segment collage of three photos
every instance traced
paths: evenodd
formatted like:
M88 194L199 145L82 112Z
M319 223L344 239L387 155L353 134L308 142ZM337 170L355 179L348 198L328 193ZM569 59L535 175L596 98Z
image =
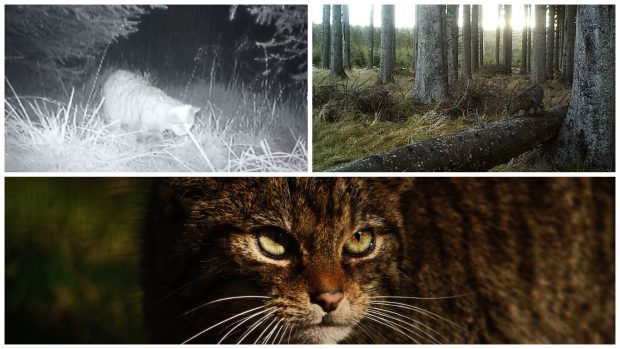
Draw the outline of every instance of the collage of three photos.
M390 3L364 1L351 3L140 5L4 4L4 344L615 344L616 188L615 149L615 4L444 4Z

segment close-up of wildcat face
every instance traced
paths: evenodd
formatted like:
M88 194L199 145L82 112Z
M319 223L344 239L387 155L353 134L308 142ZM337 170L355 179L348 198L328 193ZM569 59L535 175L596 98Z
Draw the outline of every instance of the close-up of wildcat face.
M427 343L515 342L604 341L608 338L575 331L572 337L562 337L562 333L543 334L544 325L532 326L537 311L549 312L549 319L553 319L548 302L572 302L564 293L546 288L549 281L558 285L567 282L578 289L590 282L606 283L610 280L581 280L577 272L570 280L535 280L545 274L535 263L568 271L572 268L558 255L532 257L533 250L507 252L515 243L535 247L539 228L541 241L549 241L557 232L569 245L573 229L548 227L547 218L554 221L575 209L559 201L556 208L543 201L540 207L548 207L549 213L534 213L541 208L522 206L523 190L564 193L567 189L544 182L522 181L506 185L480 186L491 181L456 184L441 179L424 183L424 179L318 178L185 178L164 180L156 188L151 204L143 245L144 316L148 335L154 343ZM511 188L522 189L500 200L492 196ZM519 217L521 224L504 212L509 205ZM562 326L569 326L577 314L565 315ZM603 263L592 267L596 271L610 267ZM463 214L468 205L472 206L470 214ZM474 192L486 193L475 200ZM591 308L597 309L598 301L592 301ZM585 223L580 228L582 233L589 228ZM581 327L589 328L584 317ZM609 335L604 325L599 331ZM463 195L457 201L451 195ZM552 320L547 326L558 327Z
M174 286L185 286L169 297L183 297L173 322L193 322L198 326L180 329L177 337L180 342L336 343L345 339L363 326L360 322L365 316L373 320L373 303L397 292L400 283L401 237L402 221L396 209L398 202L386 191L379 201L372 199L360 182L355 180L323 181L288 179L225 180L203 179L199 180L183 180L179 184L187 190L178 197L180 208L171 203L162 212L180 218L179 222L166 222L162 229L176 229L176 238L190 248L180 253L178 261L166 260L165 265L188 263L170 268L164 277L175 281ZM166 241L162 247L174 250L176 242ZM218 321L209 321L203 317L215 317ZM377 190L387 190L377 183ZM316 197L324 197L325 201L317 201Z

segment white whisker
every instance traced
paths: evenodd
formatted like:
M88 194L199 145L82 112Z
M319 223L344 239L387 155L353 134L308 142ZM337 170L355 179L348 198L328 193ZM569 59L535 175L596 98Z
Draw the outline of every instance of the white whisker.
M412 327L428 336L430 338L426 338L417 333L405 326L400 327L402 328L406 328L421 338L426 339L424 340L429 340L438 344L442 344L437 339L423 330L419 328L413 324L405 321L397 317L392 316L384 312L377 310L369 309L368 312L376 315L385 318L391 319L399 323Z
M414 343L419 344L419 342L398 328L391 324L390 325L390 321L388 321L378 316L373 315L367 313L365 317L380 324L387 327L397 331L404 335L413 341Z
M263 343L264 344L269 344L269 341L274 333L279 327L279 325L282 320L283 319L279 319L278 321L265 339Z
M260 340L262 337L271 326L277 319L278 318L274 318L263 330L259 335L253 344L257 344Z
M448 296L430 297L426 297L404 296L372 296L368 298L374 299L378 298L389 299L405 299L426 300L434 300L451 299L463 297L475 294L472 292L471 292L459 295Z
M258 312L247 317L228 332L219 340L217 344L221 344L227 336L231 333L237 328L247 321L256 316L273 309L273 307L270 307L265 310Z
M257 328L262 323L270 317L276 312L277 312L277 309L273 309L272 311L268 313L264 316L257 320L252 327L251 327L243 334L241 339L237 342L237 344L241 344L246 337Z
M426 328L434 333L435 333L444 339L445 341L450 342L450 341L438 332L429 326L420 321L416 320L405 315L397 312L386 309L373 307L368 308L371 309L385 313L389 313L399 317L403 319L409 320L415 323L416 324Z
M283 338L286 332L286 331L290 325L291 324L285 323L285 325L282 330L281 333L279 340L276 341L278 342L273 344L281 344ZM276 335L276 339L280 333L280 331L279 330L277 334Z
M380 304L390 306L403 308L415 311L422 314L426 315L437 320L442 320L447 322L461 329L465 330L465 328L457 324L432 312L422 308L407 304L398 302L382 301L370 301L369 304Z
M293 329L296 326L293 324L290 329L289 332L288 338L287 340L287 344L290 344L290 340Z
M229 300L242 299L249 299L254 298L267 299L272 297L262 296L236 296L234 297L227 297L218 299L211 301L208 302L198 306L188 311L183 314L184 316L197 310L208 305L220 302Z
M199 336L208 331L216 327L233 319L253 311L267 307L264 305L243 312L236 315L230 317L214 325L213 325L206 329L191 337L181 344L185 344Z

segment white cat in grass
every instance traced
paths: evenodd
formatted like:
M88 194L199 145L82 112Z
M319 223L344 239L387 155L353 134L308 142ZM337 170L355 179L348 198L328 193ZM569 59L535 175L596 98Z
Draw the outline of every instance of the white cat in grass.
M108 77L103 86L102 92L104 99L104 116L110 122L118 122L129 130L143 132L138 137L138 141L144 136L161 140L163 131L169 130L177 136L183 136L187 134L194 123L195 115L200 109L191 105L185 104L167 95L161 90L153 86L143 77L134 73L123 70L117 70Z

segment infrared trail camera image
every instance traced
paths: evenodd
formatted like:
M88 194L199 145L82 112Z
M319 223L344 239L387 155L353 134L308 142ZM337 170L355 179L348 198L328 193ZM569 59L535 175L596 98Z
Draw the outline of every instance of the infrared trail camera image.
M307 171L307 6L271 5L233 6L152 6L122 5L114 6L10 5L5 7L6 56L5 103L5 167L7 171L151 171L251 172Z

